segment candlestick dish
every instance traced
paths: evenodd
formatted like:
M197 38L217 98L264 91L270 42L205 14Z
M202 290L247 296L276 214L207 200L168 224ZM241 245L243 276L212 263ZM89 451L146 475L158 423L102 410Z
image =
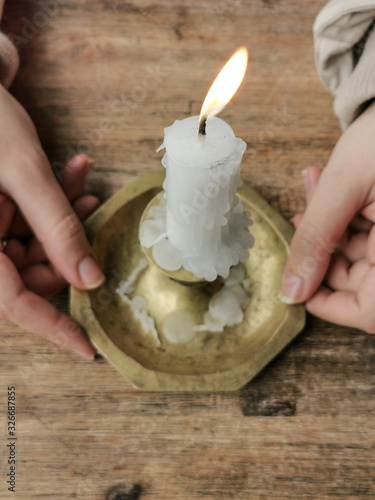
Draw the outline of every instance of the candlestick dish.
M110 362L138 389L152 391L226 391L239 389L256 375L302 330L305 322L305 310L303 305L287 306L279 301L281 277L288 253L293 228L245 183L238 191L238 195L254 221L251 230L256 243L245 266L249 282L249 303L244 312L244 321L240 324L225 328L223 332L199 332L188 342L177 344L162 335L162 324L167 315L176 310L186 311L199 324L211 298L215 284L189 287L170 279L154 265L140 267L144 254L138 239L139 224L146 206L161 191L164 177L163 173L148 173L140 176L121 190L96 211L85 223L86 232L107 278L105 283L97 290L83 291L71 287L70 295L71 314L83 328L99 352ZM138 273L140 273L129 293L145 299L148 317L152 318L159 333L159 340L145 330L130 302L124 302L118 292L119 285Z

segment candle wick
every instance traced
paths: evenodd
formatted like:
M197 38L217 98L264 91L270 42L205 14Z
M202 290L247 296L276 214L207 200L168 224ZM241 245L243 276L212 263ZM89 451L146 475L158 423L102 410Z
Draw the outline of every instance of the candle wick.
M199 135L206 135L206 126L207 116L203 116L199 123L199 128L198 133L199 131Z

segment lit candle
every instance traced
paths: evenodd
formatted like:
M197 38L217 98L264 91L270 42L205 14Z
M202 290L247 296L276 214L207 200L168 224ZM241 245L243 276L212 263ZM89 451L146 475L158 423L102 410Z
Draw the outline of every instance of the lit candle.
M166 178L164 186L167 202L167 235L171 244L187 255L193 255L208 247L221 245L223 233L227 231L236 198L236 190L241 184L240 176L241 160L247 144L241 139L236 138L231 127L217 117L208 118L207 135L198 135L198 116L193 116L181 121L176 121L172 126L165 129L164 146L166 150L162 163L166 169Z
M231 127L222 120L214 116L222 110L237 90L244 76L247 64L247 51L243 47L234 54L221 71L209 91L203 104L200 116L195 116L182 120L177 120L172 126L165 128L164 142L158 151L165 148L165 154L161 162L166 169L166 178L163 186L166 194L166 240L156 243L153 254L157 263L160 248L171 256L175 251L174 266L178 266L180 261L184 268L201 278L211 281L219 275L227 277L231 266L247 260L248 254L247 249L253 245L253 240L248 230L249 219L236 195L236 190L241 184L240 173L242 157L246 149L246 143L235 136ZM161 267L168 265L169 256Z

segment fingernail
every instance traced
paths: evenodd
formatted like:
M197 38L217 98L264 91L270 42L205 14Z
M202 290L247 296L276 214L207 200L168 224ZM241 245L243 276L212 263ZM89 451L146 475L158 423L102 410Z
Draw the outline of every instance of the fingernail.
M94 162L93 159L83 154L78 154L69 160L67 164L67 169L75 169L81 166L86 165L92 166Z
M292 305L296 304L296 303L295 299L290 298L285 296L280 293L278 297L281 302L287 305Z
M76 168L82 164L83 164L85 160L83 156L81 155L77 155L75 156L69 160L66 167L69 169Z
M299 299L301 293L303 289L303 283L302 279L297 276L290 273L284 277L282 283L282 289L279 298L282 302L289 305L297 303Z
M95 352L93 349L81 349L77 348L72 350L82 358L94 360Z
M82 281L87 289L94 289L98 287L105 282L105 276L94 259L90 254L82 260L78 266L78 270Z

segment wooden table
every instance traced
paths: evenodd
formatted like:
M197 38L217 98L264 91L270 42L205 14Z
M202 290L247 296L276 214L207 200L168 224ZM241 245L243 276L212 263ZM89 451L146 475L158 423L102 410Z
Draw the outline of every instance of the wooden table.
M8 493L5 476L9 467L2 462L0 497L24 499L155 499L159 500L309 498L375 498L375 398L375 337L308 318L306 330L251 383L238 392L218 394L165 394L136 392L108 363L85 361L6 322L1 323L0 351L2 456L6 459L6 416L7 386L17 386L17 494ZM243 166L243 177L287 218L304 209L304 194L301 170L310 164L324 166L341 131L331 109L331 97L326 93L315 71L311 27L324 0L170 0L125 2L120 0L46 0L47 16L37 0L8 1L3 28L19 35L22 66L12 90L33 118L51 162L57 170L76 151L88 152L96 161L86 189L105 200L141 172L161 170L160 156L154 152L163 139L163 129L176 119L199 113L202 99L221 66L237 47L243 44L250 49L251 66L237 98L221 115L248 144ZM68 296L65 292L52 301L67 312Z

